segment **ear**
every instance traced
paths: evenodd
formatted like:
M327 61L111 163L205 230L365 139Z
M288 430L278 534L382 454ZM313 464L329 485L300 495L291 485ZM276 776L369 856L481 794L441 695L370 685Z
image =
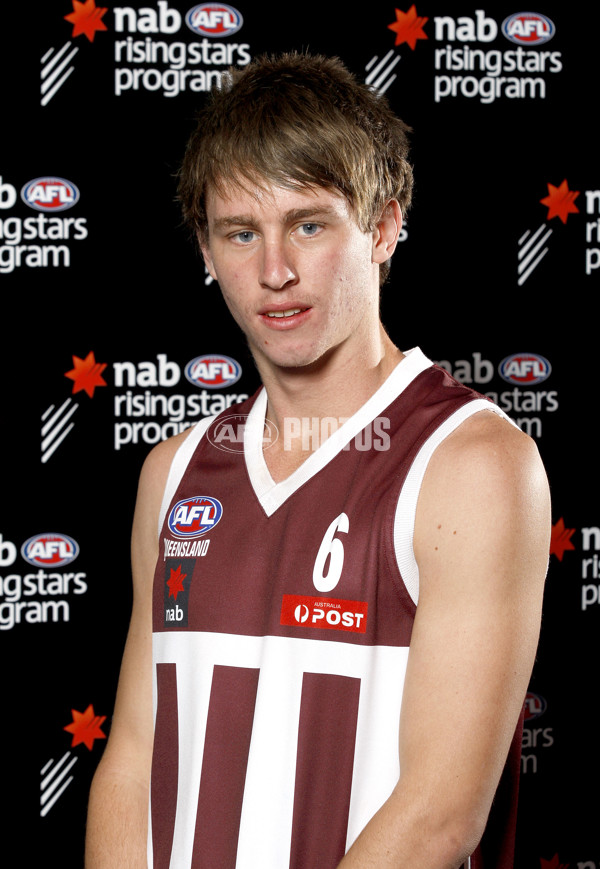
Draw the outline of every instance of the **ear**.
M208 272L214 280L217 280L216 274L209 246L208 239L199 233L197 233L198 242L204 261L206 268Z
M399 203L396 199L392 199L386 205L376 225L373 235L373 245L372 254L373 262L381 264L387 261L394 253L402 226L402 215Z

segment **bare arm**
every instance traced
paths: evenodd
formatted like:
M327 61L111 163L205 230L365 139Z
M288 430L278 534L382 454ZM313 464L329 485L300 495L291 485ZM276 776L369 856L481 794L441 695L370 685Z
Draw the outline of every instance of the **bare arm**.
M133 609L121 670L110 737L94 778L90 794L86 841L86 869L114 869L118 867L141 869L147 867L146 848L149 785L153 735L151 645L152 625L152 584L158 549L157 523L161 500L172 457L181 440L177 437L156 447L147 458L140 477L132 535Z
M420 573L420 595L408 662L400 726L400 781L389 799L370 822L340 864L340 869L385 869L389 867L447 869L460 866L474 850L480 840L524 700L537 647L543 589L549 550L550 513L547 481L533 442L505 422L485 412L472 418L438 448L428 467L418 505L414 547Z

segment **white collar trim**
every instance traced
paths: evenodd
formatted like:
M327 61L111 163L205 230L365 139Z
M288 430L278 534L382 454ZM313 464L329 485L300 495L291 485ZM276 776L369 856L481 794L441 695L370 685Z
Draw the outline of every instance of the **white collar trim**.
M379 388L356 413L343 424L288 477L278 483L273 480L266 464L263 452L263 435L268 395L263 387L250 412L244 434L244 453L250 481L256 495L267 516L271 515L306 482L322 469L366 426L389 406L421 372L431 366L432 362L417 347L409 351Z

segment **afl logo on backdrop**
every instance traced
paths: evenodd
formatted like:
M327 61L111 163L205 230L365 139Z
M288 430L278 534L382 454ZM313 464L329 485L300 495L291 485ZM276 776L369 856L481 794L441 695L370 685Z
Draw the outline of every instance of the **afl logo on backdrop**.
M524 720L529 721L538 718L546 711L547 703L545 699L539 695L529 692L527 692L524 708Z
M60 177L49 176L37 178L27 183L21 190L21 197L26 204L36 210L46 212L57 212L71 208L79 200L80 194L78 188L72 183Z
M178 502L171 510L168 520L168 527L171 532L178 537L187 538L194 538L214 529L222 516L223 510L221 503L217 499L207 496L196 496Z
M519 12L505 19L502 24L502 32L506 38L513 42L521 45L532 46L540 45L550 40L555 35L555 27L552 21L544 15L530 12Z
M66 535L58 533L44 533L33 536L26 541L21 548L21 554L25 561L35 566L42 566L57 567L73 562L79 553L79 546L74 540Z
M242 15L235 9L228 5L216 3L206 3L194 7L187 12L185 21L188 27L194 32L200 35L220 38L229 36L240 30L243 25Z
M507 357L500 363L499 372L502 378L510 383L531 385L539 383L547 379L551 372L551 365L544 357L537 354L525 353L518 353Z
M239 380L242 374L242 368L235 360L227 356L217 355L204 355L195 358L188 363L185 369L185 375L189 382L199 387L211 389L220 389L230 386Z

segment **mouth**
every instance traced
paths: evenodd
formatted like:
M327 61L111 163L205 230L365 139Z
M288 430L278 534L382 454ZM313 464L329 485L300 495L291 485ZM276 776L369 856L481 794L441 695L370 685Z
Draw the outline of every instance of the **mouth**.
M294 307L289 309L276 311L269 311L265 312L265 316L272 318L282 318L291 317L298 314L307 309L303 309L298 307Z

